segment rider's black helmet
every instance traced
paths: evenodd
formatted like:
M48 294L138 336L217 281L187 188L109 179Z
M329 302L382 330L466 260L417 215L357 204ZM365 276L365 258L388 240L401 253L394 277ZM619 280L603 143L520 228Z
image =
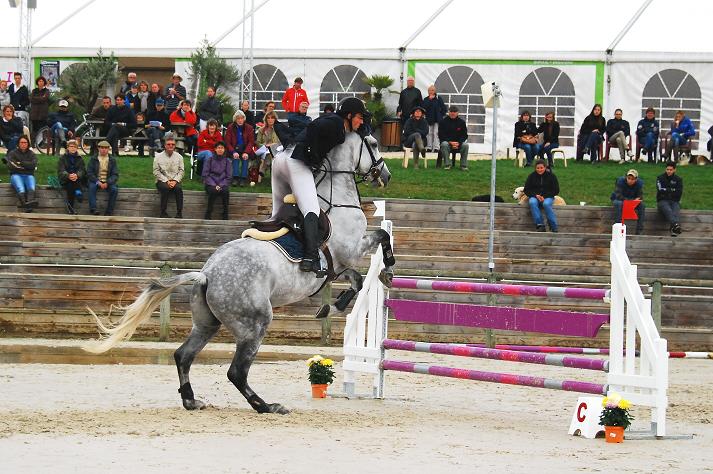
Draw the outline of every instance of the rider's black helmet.
M365 120L371 115L367 110L363 101L355 97L349 97L342 100L339 105L336 113L343 118L346 118L347 115L351 113L352 114L360 113L364 116Z

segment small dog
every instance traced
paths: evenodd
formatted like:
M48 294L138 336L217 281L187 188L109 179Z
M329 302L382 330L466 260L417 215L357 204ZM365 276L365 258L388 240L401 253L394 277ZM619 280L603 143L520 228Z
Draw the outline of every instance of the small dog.
M490 202L490 195L488 194L485 194L481 195L477 195L472 198L471 201L476 202ZM503 203L504 199L500 196L496 195L494 199L495 201L496 202Z
M516 188L512 195L513 199L520 204L527 204L528 198L524 193L524 187L521 186ZM566 205L565 200L559 196L555 196L554 201L554 205Z

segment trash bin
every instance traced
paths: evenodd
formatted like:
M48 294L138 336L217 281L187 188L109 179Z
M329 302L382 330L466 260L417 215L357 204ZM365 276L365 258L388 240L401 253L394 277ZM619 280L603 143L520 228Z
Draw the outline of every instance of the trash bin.
M392 119L386 119L382 122L381 131L381 145L387 148L392 147L400 147L401 143L401 128L400 121L396 118Z

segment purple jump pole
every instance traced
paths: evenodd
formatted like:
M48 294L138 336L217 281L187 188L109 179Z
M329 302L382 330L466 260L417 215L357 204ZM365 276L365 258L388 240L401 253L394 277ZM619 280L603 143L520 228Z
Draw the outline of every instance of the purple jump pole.
M535 364L548 365L608 372L609 361L602 359L580 358L560 355L495 349L447 344L419 342L401 340L385 339L382 346L386 349L421 352L470 357Z
M424 374L505 384L517 385L560 390L601 395L607 395L608 385L576 381L564 381L546 378L493 372L488 372L454 368L402 361L390 360L383 360L380 367L384 370L388 370Z
M579 299L603 300L609 297L609 290L589 288L569 287L557 287L522 285L513 285L489 283L479 283L443 280L433 280L402 278L394 278L392 288L409 289L416 289L468 293L476 293L497 294L519 296L557 297Z
M504 344L497 344L493 347L497 349L515 351L522 351L540 353L571 354L588 354L609 355L609 348L591 348L573 347L551 346L518 345ZM483 347L486 345L484 344L465 344L466 346Z

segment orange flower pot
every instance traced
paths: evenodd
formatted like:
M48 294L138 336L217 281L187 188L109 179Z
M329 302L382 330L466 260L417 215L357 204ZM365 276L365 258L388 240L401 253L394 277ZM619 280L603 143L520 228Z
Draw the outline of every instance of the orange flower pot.
M605 426L605 437L607 443L622 443L624 440L624 428L616 426Z
M328 384L313 384L311 385L312 389L312 397L315 398L326 398L327 394L327 392Z

